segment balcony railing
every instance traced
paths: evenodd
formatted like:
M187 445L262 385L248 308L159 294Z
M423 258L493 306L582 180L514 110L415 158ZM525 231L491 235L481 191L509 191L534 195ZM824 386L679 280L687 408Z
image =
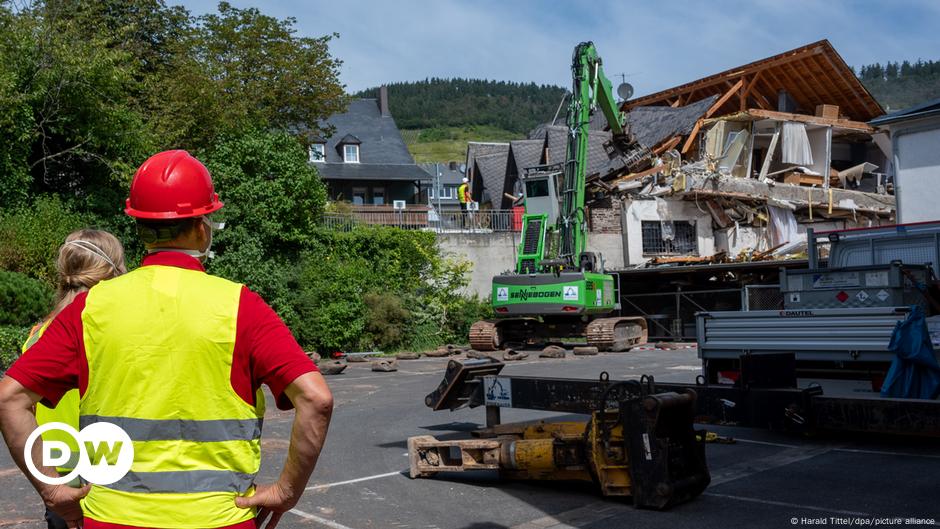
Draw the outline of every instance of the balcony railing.
M454 211L439 212L434 210L388 210L372 211L359 208L348 213L328 213L323 216L322 223L325 227L338 230L350 230L361 225L381 225L407 229L432 231L440 233L473 233L516 232L521 231L521 213L513 210L487 210L466 212Z

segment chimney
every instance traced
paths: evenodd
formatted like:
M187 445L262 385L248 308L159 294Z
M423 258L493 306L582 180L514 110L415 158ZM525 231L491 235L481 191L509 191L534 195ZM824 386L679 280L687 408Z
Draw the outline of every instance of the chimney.
M388 104L388 95L387 88L384 84L380 87L379 98L379 103L380 111L382 116L390 116Z

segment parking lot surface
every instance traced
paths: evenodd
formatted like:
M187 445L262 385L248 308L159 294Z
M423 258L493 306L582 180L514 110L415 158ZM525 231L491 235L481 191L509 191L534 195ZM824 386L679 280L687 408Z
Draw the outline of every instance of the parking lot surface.
M706 451L713 482L701 497L665 512L634 509L627 501L602 499L589 484L533 482L500 482L494 473L447 474L433 479L409 480L406 438L417 435L431 435L446 439L463 438L484 423L483 408L435 412L424 406L423 399L439 382L447 359L402 360L396 373L373 373L367 364L351 364L344 374L329 377L336 404L329 436L314 476L298 507L283 517L278 527L350 529L534 529L575 527L593 529L624 527L664 528L797 527L809 525L882 526L900 527L938 525L940 512L940 443L933 441L856 437L805 438L752 429L707 425L708 429L736 439L735 444L709 444ZM685 348L554 359L531 359L508 364L503 374L592 378L607 370L612 379L629 379L648 373L663 381L691 381L699 370L694 349ZM0 528L42 528L42 509L38 498L5 451L0 457ZM279 473L288 444L292 413L269 408L265 421L263 467L258 482L272 482ZM503 423L540 419L581 418L527 410L502 410Z

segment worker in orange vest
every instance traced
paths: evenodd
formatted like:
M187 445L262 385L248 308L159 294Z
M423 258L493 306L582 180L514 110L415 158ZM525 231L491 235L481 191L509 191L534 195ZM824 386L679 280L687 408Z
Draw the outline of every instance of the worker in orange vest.
M324 442L332 410L332 395L320 373L273 310L256 294L243 285L207 274L203 265L210 253L214 225L207 216L223 207L207 169L186 151L166 151L152 156L136 171L124 212L133 217L148 253L137 270L97 284L78 296L54 318L40 338L11 367L0 382L0 428L15 460L50 509L58 513L72 526L88 529L187 528L251 529L276 526L281 515L299 502ZM79 390L79 425L109 422L123 429L133 442L133 460L128 473L116 482L77 489L45 483L28 472L24 453L27 437L37 428L32 406L41 400L54 406L73 387ZM256 486L254 481L261 464L261 427L266 404L260 385L268 385L279 409L296 408L286 463L276 483ZM58 476L55 469L36 465L46 476ZM33 446L34 462L42 447L38 442Z

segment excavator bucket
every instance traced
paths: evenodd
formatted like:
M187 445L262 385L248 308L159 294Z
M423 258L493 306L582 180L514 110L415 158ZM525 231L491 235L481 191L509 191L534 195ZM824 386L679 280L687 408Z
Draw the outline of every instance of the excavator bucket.
M710 482L710 475L706 464L704 436L698 436L693 427L696 395L691 389L681 393L670 392L649 395L631 402L621 410L629 456L633 503L636 507L662 509L687 501L701 494Z

